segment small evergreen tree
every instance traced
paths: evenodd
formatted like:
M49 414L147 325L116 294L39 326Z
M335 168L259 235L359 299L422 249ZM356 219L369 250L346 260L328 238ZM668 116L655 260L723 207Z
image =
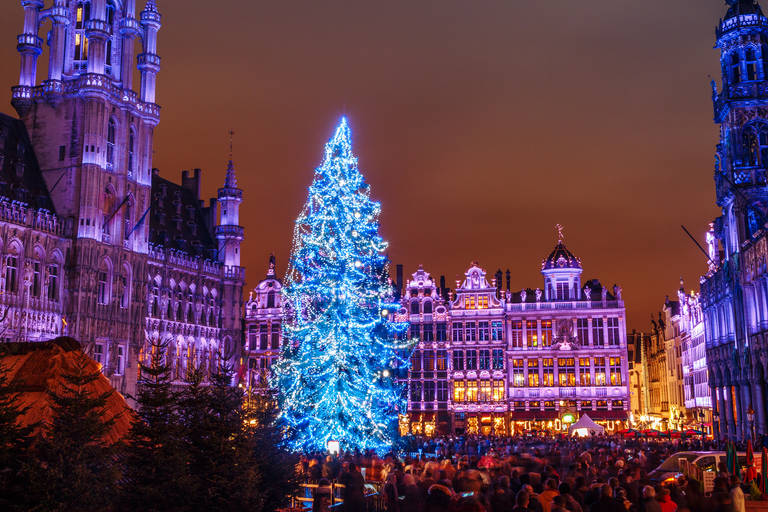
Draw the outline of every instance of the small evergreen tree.
M0 358L0 490L0 510L18 510L25 499L27 479L22 476L23 461L28 460L31 455L29 451L32 440L31 436L36 425L26 426L20 426L19 421L29 408L19 406L19 395L16 389L9 380L9 369Z
M30 477L28 495L36 503L31 507L46 510L74 510L85 511L110 509L116 496L117 481L119 474L116 458L116 447L107 443L105 438L116 419L106 409L108 398L115 392L112 390L96 395L89 386L101 376L100 369L93 370L90 358L81 352L76 352L73 370L62 375L62 384L59 390L49 390L52 414L51 420L45 425L44 435L36 445L37 462L29 469Z
M137 414L130 431L124 457L124 483L121 495L122 508L140 510L161 510L165 511L188 510L194 495L188 469L189 459L184 445L183 432L177 409L178 395L171 387L171 368L166 358L169 341L148 337L146 350L149 364L140 363L140 378L138 383Z
M191 372L189 384L182 394L180 413L184 427L186 445L189 455L189 466L193 489L197 491L196 506L206 510L220 510L238 508L249 510L261 510L261 491L262 483L259 477L259 469L254 458L255 449L252 437L245 427L245 419L243 411L243 394L241 389L230 385L232 378L231 368L222 364L210 377L208 382L204 382L203 372L198 369Z

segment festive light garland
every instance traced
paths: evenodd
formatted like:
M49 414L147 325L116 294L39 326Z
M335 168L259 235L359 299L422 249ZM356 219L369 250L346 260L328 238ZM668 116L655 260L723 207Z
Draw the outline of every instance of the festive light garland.
M324 162L316 170L306 203L295 224L292 252L283 292L285 317L283 323L284 344L280 358L273 368L271 385L278 389L279 419L285 428L287 446L297 451L325 451L329 441L338 441L343 450L389 450L397 433L398 415L405 412L404 392L395 382L392 369L408 367L410 341L397 341L407 329L407 323L392 321L398 308L388 276L388 260L384 253L387 244L378 233L380 204L370 199L370 189L359 170L351 146L351 133L346 119L342 118L333 138L326 144Z

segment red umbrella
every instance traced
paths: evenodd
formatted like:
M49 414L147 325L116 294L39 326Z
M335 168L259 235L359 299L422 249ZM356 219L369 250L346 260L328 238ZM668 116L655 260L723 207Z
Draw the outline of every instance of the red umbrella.
M646 429L641 432L642 435L646 437L659 437L660 433L658 430L650 429Z

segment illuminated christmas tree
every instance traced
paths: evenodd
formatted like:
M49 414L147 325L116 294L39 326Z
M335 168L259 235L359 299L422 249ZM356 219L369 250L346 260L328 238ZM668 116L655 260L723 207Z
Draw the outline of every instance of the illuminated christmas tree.
M370 188L359 171L351 147L351 135L346 119L342 118L334 136L326 145L324 161L316 170L306 204L296 222L291 259L283 289L286 317L283 323L285 341L280 359L273 368L273 386L278 389L279 419L287 429L287 442L292 449L302 451L326 450L328 441L338 441L343 450L351 449L386 451L395 437L398 414L404 411L402 392L393 380L392 370L407 365L406 342L397 341L408 325L392 321L397 309L388 275L388 260L384 253L387 244L378 233L380 205L370 199Z

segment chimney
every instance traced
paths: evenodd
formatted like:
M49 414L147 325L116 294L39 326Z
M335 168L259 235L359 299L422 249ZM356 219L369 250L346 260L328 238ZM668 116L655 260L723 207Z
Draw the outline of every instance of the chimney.
M445 277L444 275L441 275L439 280L440 284L440 288L443 299L443 300L447 301L448 291L446 288L446 284Z
M501 269L498 269L496 273L495 274L495 282L498 294L501 295L502 285L503 287L502 278L502 274L503 276Z
M186 170L182 171L182 180L181 187L191 192L196 200L200 200L200 180L201 170L197 168L193 170L193 174L190 178L189 171Z
M509 291L511 290L510 285L511 287L511 273L509 269L507 269L506 272L506 290Z

